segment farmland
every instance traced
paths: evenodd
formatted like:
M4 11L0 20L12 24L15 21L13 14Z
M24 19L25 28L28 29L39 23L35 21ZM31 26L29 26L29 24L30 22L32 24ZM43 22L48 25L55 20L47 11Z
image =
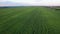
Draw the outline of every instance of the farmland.
M0 34L60 34L60 10L50 9L52 8L40 7L17 7L19 8L15 7L17 8L0 8Z

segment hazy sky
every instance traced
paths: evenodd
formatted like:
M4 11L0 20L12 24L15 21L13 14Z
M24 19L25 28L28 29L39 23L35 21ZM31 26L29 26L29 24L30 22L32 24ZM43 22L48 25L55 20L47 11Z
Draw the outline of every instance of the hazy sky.
M59 5L60 7L60 0L0 0L0 2L10 1L13 2L21 3L25 3L33 5L49 5L50 6L55 5Z

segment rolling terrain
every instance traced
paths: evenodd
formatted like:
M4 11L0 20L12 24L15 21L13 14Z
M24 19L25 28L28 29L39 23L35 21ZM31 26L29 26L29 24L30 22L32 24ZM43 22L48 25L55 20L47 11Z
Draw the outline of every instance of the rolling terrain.
M0 8L0 34L60 34L60 11L48 8L44 7L21 7L19 8Z

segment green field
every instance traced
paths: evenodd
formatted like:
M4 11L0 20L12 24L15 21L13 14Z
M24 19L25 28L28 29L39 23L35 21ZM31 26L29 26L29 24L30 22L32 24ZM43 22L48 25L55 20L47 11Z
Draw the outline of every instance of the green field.
M14 8L0 8L0 34L60 34L60 10L50 9L52 8L40 7L21 7L17 8L18 7Z

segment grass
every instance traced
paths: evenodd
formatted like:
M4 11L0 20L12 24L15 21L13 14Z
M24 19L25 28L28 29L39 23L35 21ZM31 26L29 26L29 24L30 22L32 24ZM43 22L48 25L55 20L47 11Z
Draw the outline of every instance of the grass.
M3 8L1 9L0 7L0 34L60 34L60 11L57 11L53 9L42 7L22 7L24 8L20 7L22 8L18 7L20 8L15 7L17 8Z

